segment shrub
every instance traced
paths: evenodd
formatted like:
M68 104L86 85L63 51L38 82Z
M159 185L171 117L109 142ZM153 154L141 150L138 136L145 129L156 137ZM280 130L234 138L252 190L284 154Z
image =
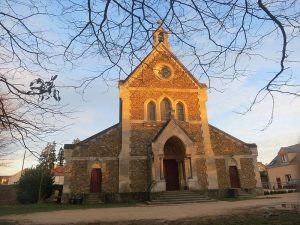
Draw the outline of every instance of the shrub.
M40 184L41 183L41 196L41 200L45 200L45 199L50 197L52 193L53 185L54 178L53 177L49 171L46 171L40 168L30 168L32 169L27 169L23 175L21 177L17 186L17 201L23 204L36 203L38 202L39 198L39 194ZM41 182L41 178L42 180L42 184Z

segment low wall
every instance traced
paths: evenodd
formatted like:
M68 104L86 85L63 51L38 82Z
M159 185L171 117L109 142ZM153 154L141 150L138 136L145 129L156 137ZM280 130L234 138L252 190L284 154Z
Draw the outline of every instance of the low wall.
M0 185L0 203L1 205L6 204L15 204L17 203L16 196L17 188L16 190L16 185Z

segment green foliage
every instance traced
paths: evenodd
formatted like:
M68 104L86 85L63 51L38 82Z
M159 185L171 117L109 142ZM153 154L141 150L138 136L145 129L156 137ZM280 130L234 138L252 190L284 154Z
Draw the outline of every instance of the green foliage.
M54 165L56 161L56 148L55 150L56 143L54 142L52 143L48 143L46 147L42 150L39 160L39 167L40 167L46 170L50 170L49 171L54 168Z
M42 168L38 167L36 168L27 169L21 177L19 181L19 183L17 187L17 201L18 201L23 204L33 203L37 203L39 199L39 191L41 186L41 200L43 200L50 197L52 193L54 178L50 171L44 170Z
M57 161L59 166L63 166L64 162L64 149L62 148L60 148L57 156Z

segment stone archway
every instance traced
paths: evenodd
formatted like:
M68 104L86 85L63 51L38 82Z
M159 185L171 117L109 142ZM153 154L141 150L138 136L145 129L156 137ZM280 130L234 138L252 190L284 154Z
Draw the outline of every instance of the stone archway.
M166 142L164 146L164 155L163 164L164 176L166 184L166 190L169 191L181 190L186 189L187 184L186 183L186 177L184 161L186 156L185 149L185 147L181 140L177 137L175 136L171 136Z
M228 164L229 168L229 176L230 180L231 188L240 188L240 186L241 188L239 175L237 163L235 159L231 158Z
M196 153L196 146L194 142L184 130L178 125L174 119L171 119L161 131L157 135L154 139L152 143L153 160L152 165L152 185L151 191L156 192L167 191L164 169L165 164L163 160L172 159L175 169L176 167L174 160L176 160L178 169L179 187L180 190L186 189L193 190L199 190L200 188L198 180L197 168L196 164L199 156ZM175 144L178 148L175 149L175 154L169 154L169 150L164 148L170 144ZM177 164L179 160L181 163Z

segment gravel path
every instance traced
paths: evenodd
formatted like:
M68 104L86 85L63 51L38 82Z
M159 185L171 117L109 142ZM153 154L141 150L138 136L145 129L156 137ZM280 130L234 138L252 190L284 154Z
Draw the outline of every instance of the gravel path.
M292 194L277 195L271 198L265 199L264 198L258 199L231 202L223 201L200 203L192 203L176 205L146 206L141 206L117 208L80 209L78 210L68 210L17 215L13 215L2 217L0 219L19 221L19 223L32 224L63 224L100 222L98 221L106 222L123 221L146 220L150 219L153 220L176 220L186 218L201 217L221 215L226 215L253 210L258 210L267 207L275 207L281 205L281 203L286 203L299 202L299 193L290 193Z

